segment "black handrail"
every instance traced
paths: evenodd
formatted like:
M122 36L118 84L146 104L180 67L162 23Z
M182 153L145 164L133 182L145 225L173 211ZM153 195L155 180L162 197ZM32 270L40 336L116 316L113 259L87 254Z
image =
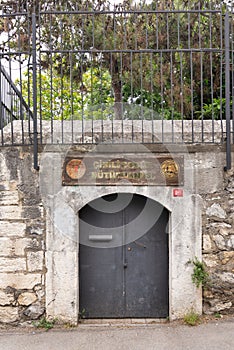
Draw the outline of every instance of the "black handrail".
M12 80L10 76L2 65L0 63L0 76L3 75L3 76L7 81L14 93L18 96L20 101L22 105L28 113L31 118L33 119L33 114L28 105L24 99L21 92L20 91L16 86ZM14 119L17 120L16 116ZM2 103L4 102L2 101L1 101ZM13 113L12 116L14 116ZM1 98L2 100L2 95Z

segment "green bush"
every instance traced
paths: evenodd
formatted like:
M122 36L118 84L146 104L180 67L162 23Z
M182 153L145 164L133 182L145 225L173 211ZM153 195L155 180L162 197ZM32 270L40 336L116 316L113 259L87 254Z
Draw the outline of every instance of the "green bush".
M201 286L206 287L208 283L209 279L209 275L203 262L199 261L196 256L195 259L192 261L189 262L193 264L192 282L196 285L197 288L199 288L201 284Z

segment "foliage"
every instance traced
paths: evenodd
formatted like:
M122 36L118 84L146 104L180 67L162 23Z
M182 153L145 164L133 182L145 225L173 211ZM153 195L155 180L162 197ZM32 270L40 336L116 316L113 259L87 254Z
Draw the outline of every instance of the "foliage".
M111 87L111 77L109 72L107 69L95 68L96 67L88 69L83 75L82 78L82 83L84 87L83 98L83 105L81 106L85 116L88 119L107 119L111 117L113 113L113 107L114 99Z
M86 311L84 308L79 312L79 320L84 319L85 319L86 315L85 317Z
M189 262L193 264L193 268L192 279L193 283L195 284L198 289L200 285L204 287L207 286L209 279L209 275L203 262L199 261L197 257L194 257L196 258L192 261Z
M127 0L114 5L106 0L82 0L78 2L74 0L43 0L15 1L4 0L9 13L26 7L29 12L61 10L61 13L43 14L40 19L40 45L43 49L43 54L38 55L39 65L45 73L53 77L53 87L58 85L57 77L64 77L64 87L58 89L58 96L53 88L51 97L47 86L48 81L44 79L44 73L42 75L43 99L45 104L43 117L48 118L45 112L54 109L52 117L66 119L76 111L80 111L81 104L85 107L83 111L91 118L99 118L103 113L103 104L109 105L114 104L115 119L123 118L118 105L123 102L139 104L152 110L167 119L190 119L194 110L202 112L194 115L200 118L221 117L217 106L212 106L220 97L220 83L222 79L221 58L222 54L218 52L196 52L203 48L219 49L219 42L223 40L219 14L212 13L212 18L206 13L177 13L170 10L187 9L221 8L220 1L216 0L209 4L204 0L196 0L192 2L187 0L157 1L139 1L133 6L132 0ZM30 50L31 34L28 30L31 26L29 15L29 22L20 20L20 24L10 16L2 26L11 37L10 44L16 50ZM85 10L83 14L69 15L65 11ZM93 114L93 105L99 105L97 116ZM103 85L102 79L110 84L109 91ZM68 102L66 110L62 116L61 105L65 106ZM146 13L138 11L143 8L150 11ZM104 114L107 119L110 112L105 110ZM84 92L83 83L88 91ZM156 13L150 10L161 10ZM189 47L194 52L188 52ZM131 8L139 12L134 13ZM20 55L21 61L24 56Z
M212 102L212 103L207 104L206 102L203 106L203 108L201 111L197 111L196 114L197 115L199 119L214 119L216 120L225 119L226 101L226 99L225 98L219 99L221 98L214 98ZM232 108L232 99L230 102L230 108Z
M200 321L200 316L196 313L195 313L193 309L185 315L184 316L183 321L184 319L184 323L191 326L195 326L199 324L201 320Z
M59 76L56 71L51 72L47 70L40 73L37 82L37 97L38 109L41 113L41 118L45 120L67 120L71 118L76 119L81 119L84 113L87 119L106 119L108 116L107 106L110 107L113 103L113 98L111 95L111 78L109 72L106 70L101 70L97 68L86 70L82 77L82 85L77 83L77 81L72 81L66 75L62 76ZM32 72L26 72L21 87L22 94L26 102L32 107L33 97L31 93L28 97L28 90L32 91ZM21 84L18 79L15 84Z
M65 75L61 78L56 71L51 72L47 70L40 72L37 82L37 99L38 109L43 120L68 120L72 118L74 120L81 120L82 118L94 120L103 119L112 119L114 115L114 99L112 91L110 72L106 69L92 68L83 73L81 85L74 81L71 86L71 80ZM125 91L129 88L125 85L124 94L125 100L122 105L123 113L123 118L131 120L142 119L148 120L157 119L181 119L181 115L171 107L159 103L160 98L158 94L150 94L146 91L135 91L132 98ZM18 79L15 84L18 85L26 102L32 107L33 99L32 94L28 94L28 91L32 91L32 73L27 71L21 85Z
M52 328L53 328L56 321L55 319L51 321L49 321L44 317L42 318L37 322L35 324L34 322L34 326L38 328L42 328L46 330L47 331Z

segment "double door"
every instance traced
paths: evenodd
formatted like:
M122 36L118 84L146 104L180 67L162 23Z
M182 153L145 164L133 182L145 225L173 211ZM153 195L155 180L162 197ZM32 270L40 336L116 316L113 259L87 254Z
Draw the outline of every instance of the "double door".
M79 213L80 221L79 274L79 309L86 318L162 318L166 318L168 314L168 234L167 230L168 222L168 211L158 203L143 196L128 194L112 194L93 201L84 207Z

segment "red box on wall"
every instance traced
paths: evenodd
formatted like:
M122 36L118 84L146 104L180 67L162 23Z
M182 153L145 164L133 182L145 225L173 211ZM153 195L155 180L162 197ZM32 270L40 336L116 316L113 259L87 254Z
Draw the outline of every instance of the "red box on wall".
M177 189L173 189L173 197L183 197L183 189L179 189L175 188Z

